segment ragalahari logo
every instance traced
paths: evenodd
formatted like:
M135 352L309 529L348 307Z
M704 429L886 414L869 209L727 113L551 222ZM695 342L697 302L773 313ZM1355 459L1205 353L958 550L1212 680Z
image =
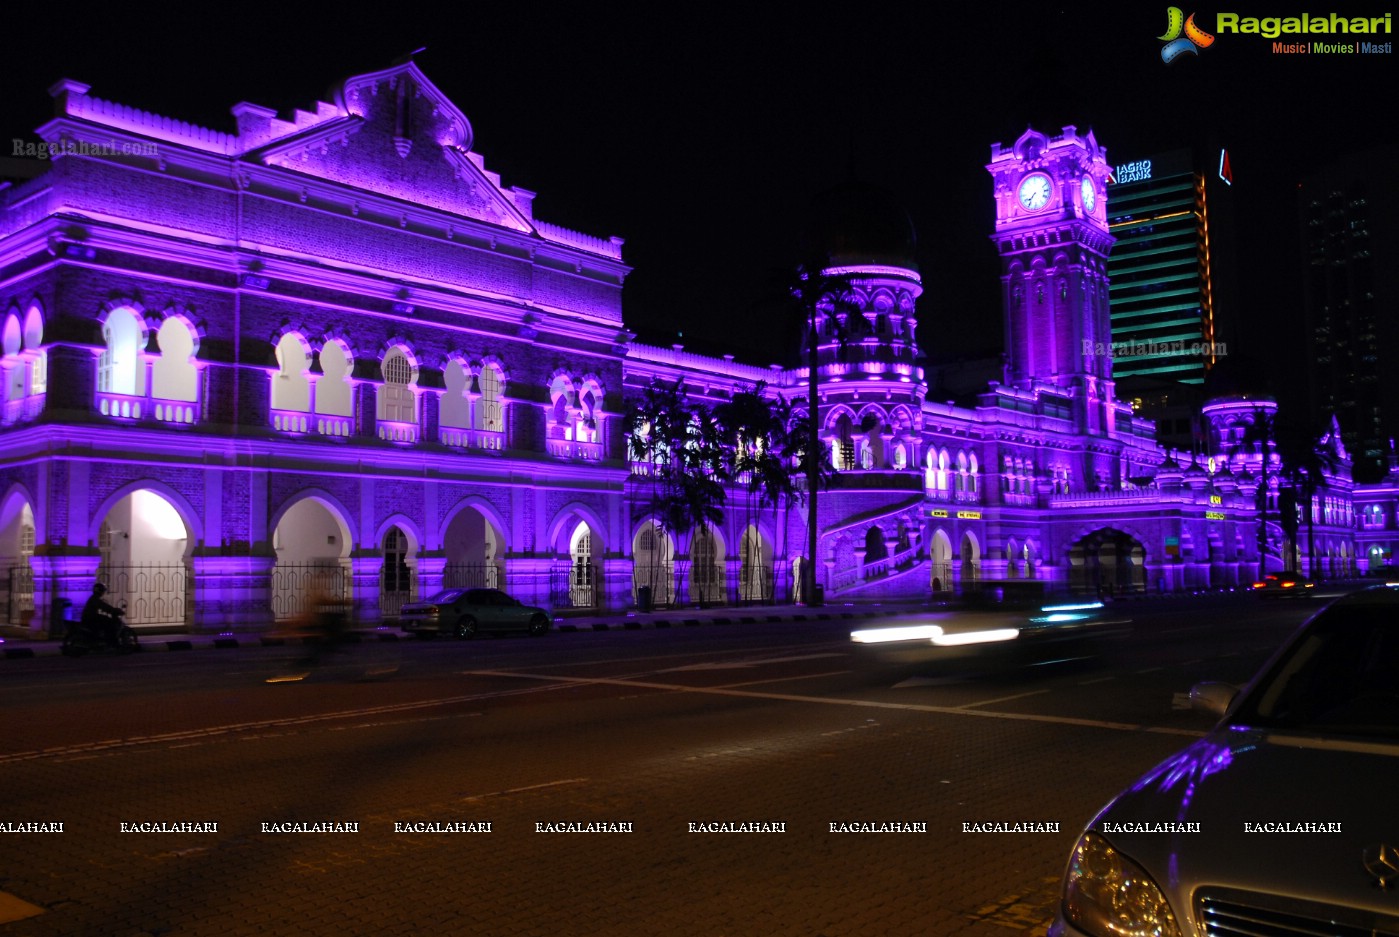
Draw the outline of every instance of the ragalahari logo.
M1166 33L1158 38L1167 44L1160 50L1163 61L1168 64L1184 53L1198 55L1198 49L1208 48L1215 41L1215 37L1203 31L1195 25L1193 12L1186 18L1179 7L1168 7L1168 27Z

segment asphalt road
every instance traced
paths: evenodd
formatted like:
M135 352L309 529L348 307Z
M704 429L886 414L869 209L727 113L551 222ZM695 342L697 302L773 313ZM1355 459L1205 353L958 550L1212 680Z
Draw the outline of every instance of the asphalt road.
M1144 770L1210 727L1176 697L1200 679L1244 680L1307 613L1309 603L1264 603L1249 595L1133 603L1134 636L1102 656L882 675L855 666L844 621L361 644L304 664L300 648L247 648L74 660L52 657L0 662L0 825L62 824L62 831L0 832L0 935L392 934L996 935L1042 934L1054 909L1061 868L1077 834L1102 804ZM988 823L1026 823L1045 832L966 832ZM192 824L179 832L123 831L123 825Z

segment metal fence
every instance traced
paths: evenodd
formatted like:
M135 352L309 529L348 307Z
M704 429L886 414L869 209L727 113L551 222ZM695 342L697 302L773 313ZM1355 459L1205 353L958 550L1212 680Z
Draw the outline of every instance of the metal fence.
M126 606L126 622L133 627L164 625L188 626L193 621L194 599L194 577L192 568L183 564L109 565L103 564L98 567L96 579L107 584L108 593L105 599L112 604Z
M11 567L6 578L6 595L4 603L6 610L8 623L12 625L27 625L32 617L35 609L34 592L34 576L32 568L27 564Z
M556 609L570 608L600 610L604 607L605 592L601 567L593 564L575 564L566 568L555 568L550 571L550 603Z
M278 563L272 570L272 609L276 620L295 619L310 612L317 604L327 599L347 602L351 599L349 574L342 566Z
M482 562L481 564L450 564L443 567L442 589L487 588L505 590L505 578L503 566Z

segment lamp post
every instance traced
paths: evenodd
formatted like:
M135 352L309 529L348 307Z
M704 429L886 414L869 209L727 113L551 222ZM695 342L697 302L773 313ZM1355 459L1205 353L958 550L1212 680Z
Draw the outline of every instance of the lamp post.
M817 310L820 292L813 293L817 285L811 281L812 272L808 271L803 283L805 301L809 311L808 348L808 428L806 477L808 502L807 531L807 559L802 568L802 596L808 606L821 605L816 589L816 563L819 535L817 515L817 506L820 475L820 445L818 411L818 353Z

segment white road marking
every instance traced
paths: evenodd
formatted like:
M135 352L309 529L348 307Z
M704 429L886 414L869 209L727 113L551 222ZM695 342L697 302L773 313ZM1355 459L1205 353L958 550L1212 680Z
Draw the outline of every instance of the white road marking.
M848 656L840 653L820 653L794 656L727 661L706 662L658 671L653 673L671 673L734 669L744 669L773 664Z
M724 689L757 685L819 678L833 676L838 676L850 673L850 670L831 672L755 680L721 685L719 688Z
M1107 729L1116 731L1139 732L1201 738L1207 732L1166 727L1047 715L998 712L952 707L855 699L832 698L761 692L739 689L711 688L634 680L601 678L565 678L557 676L501 671L479 671L466 673L542 681L568 681L583 685L639 687L668 691L826 705L921 712Z
M587 783L589 778L575 778L571 779L565 779L514 788L461 798L459 802L472 802L490 798L562 786Z
M1108 682L1117 679L1116 676L1106 676L1089 680L1079 681L1078 685L1084 686Z
M1013 695L970 703L962 704L953 708L959 710L982 706L1048 693L1049 690L1042 689Z

